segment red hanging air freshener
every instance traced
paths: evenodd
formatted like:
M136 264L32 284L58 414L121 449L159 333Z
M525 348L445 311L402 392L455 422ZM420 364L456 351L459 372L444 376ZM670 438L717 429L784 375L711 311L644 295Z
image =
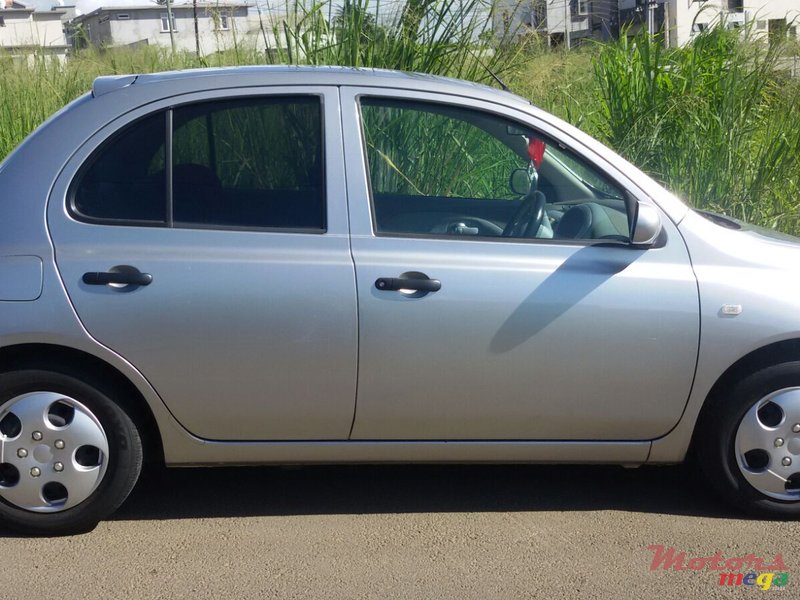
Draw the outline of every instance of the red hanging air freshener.
M535 167L538 169L542 162L546 147L545 141L533 137L528 144L528 154L531 161L533 161Z

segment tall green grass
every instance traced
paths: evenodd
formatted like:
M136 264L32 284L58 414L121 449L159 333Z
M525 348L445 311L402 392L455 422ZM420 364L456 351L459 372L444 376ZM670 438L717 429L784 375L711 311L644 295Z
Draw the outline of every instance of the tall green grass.
M53 57L42 55L33 55L22 61L0 53L0 161L9 153L32 131L52 114L69 102L91 89L93 80L100 75L149 72L199 66L190 55L178 54L173 55L163 48L144 47L134 51L126 49L112 49L105 51L91 49L81 51L73 58L63 63Z
M796 232L800 227L800 85L782 70L786 63L786 47L780 43L767 44L750 30L739 32L717 27L697 36L691 45L668 51L657 41L644 36L625 38L615 44L600 47L594 63L596 109L590 114L591 128L617 150L698 207L722 212L748 221Z
M301 1L287 0L282 10L288 17L272 26L272 33L276 43L265 60L285 64L342 65L358 67L375 67L445 75L475 81L492 82L492 73L502 75L513 69L520 55L520 43L511 43L515 32L508 31L497 34L491 30L491 18L487 19L494 9L493 0L408 0L403 10L391 10L396 4L381 5L380 0L345 0L340 9L326 0L307 6Z

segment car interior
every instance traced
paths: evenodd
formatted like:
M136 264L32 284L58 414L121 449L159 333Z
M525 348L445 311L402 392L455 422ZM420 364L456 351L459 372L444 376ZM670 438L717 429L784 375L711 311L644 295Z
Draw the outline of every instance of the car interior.
M564 147L529 129L495 115L441 105L392 100L368 99L362 102L362 120L365 131L367 158L370 170L375 227L378 233L394 235L494 237L570 240L629 240L627 205L623 192L593 167L586 164ZM453 145L463 156L456 170L475 180L447 189L414 178L425 158L426 150L438 157L453 151ZM482 161L495 168L471 173L470 166ZM446 179L448 174L434 170L429 177ZM442 139L455 140L458 144L442 143ZM468 195L470 190L478 190L480 194Z

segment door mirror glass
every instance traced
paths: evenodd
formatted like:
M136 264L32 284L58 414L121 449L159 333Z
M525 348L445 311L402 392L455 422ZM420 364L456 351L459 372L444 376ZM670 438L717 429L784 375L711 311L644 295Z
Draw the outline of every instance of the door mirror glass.
M636 245L644 245L648 246L654 244L661 232L663 227L660 216L657 210L651 205L638 202L631 239L632 243Z
M526 196L530 191L532 183L531 181L531 177L528 170L524 168L517 168L512 171L509 180L509 185L512 192L520 196Z

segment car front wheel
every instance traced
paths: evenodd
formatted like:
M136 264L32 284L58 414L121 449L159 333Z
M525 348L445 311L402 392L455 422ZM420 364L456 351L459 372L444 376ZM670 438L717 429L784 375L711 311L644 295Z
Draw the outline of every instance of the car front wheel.
M698 424L695 438L701 467L707 478L722 496L748 512L757 516L772 518L800 518L800 362L791 362L768 367L743 378L724 393L714 398Z
M26 534L53 535L86 531L115 510L130 493L140 473L142 464L142 444L138 430L128 415L110 398L108 393L73 376L62 373L31 369L0 374L0 520L9 527Z

